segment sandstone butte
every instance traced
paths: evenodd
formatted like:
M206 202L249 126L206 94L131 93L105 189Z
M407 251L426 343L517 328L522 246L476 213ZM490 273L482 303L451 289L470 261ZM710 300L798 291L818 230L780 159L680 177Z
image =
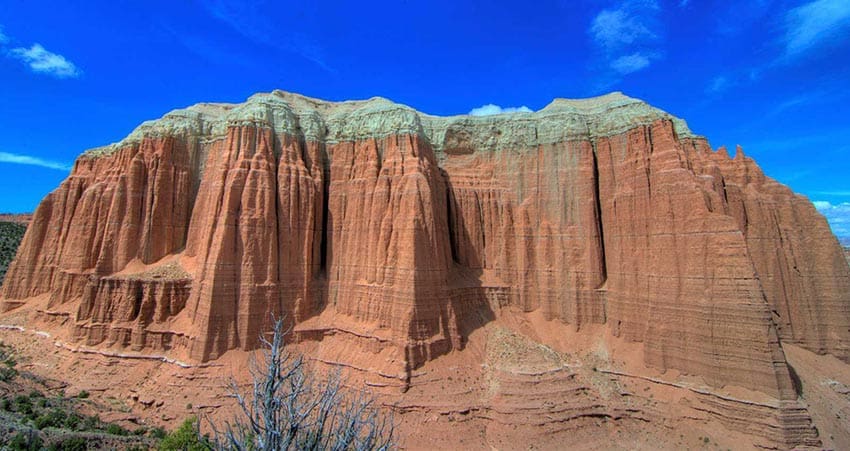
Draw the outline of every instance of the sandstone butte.
M821 446L822 442L787 361L786 347L850 361L850 268L827 223L808 200L766 176L738 147L733 157L690 131L684 121L618 92L586 100L557 99L539 112L481 116L434 117L381 98L333 103L276 91L252 96L243 104L201 103L142 124L123 141L82 153L68 178L40 203L0 293L3 316L28 311L27 321L89 347L164 356L190 364L214 361L230 351L256 350L273 314L291 321L294 341L310 344L315 359L360 370L371 385L393 393L397 401L416 394L417 372L443 360L455 363L478 340L485 382L481 397L453 396L453 403L469 403L490 424L546 427L548 417L561 426L601 418L626 421L678 415L630 405L624 396L610 398L563 363L535 373L509 369L532 360L505 363L512 353L492 354L515 341L514 351L579 337L588 344L600 336L635 350L637 375L649 381L673 374L697 382L663 382L700 399L692 410L732 431L754 436L767 447ZM477 330L489 330L487 339L474 338ZM616 378L616 369L593 368Z

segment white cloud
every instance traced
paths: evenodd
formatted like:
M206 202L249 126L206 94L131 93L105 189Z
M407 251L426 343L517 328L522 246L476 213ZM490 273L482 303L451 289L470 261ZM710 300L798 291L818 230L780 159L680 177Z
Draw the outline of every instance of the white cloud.
M35 157L4 152L0 152L0 162L5 163L21 164L39 166L47 168L65 171L70 170L72 166L65 164Z
M5 35L3 31L3 27L1 25L0 27L0 44L4 44L8 42L9 40L8 36Z
M732 84L728 77L720 75L713 78L706 90L712 93L720 93L728 89Z
M792 9L787 12L785 18L786 32L785 36L786 56L793 56L805 51L827 38L850 25L850 1L844 0L816 0Z
M653 0L625 0L614 7L602 10L593 19L588 31L594 43L602 52L610 68L621 75L632 73L649 67L653 59L658 58L657 43L660 39L659 33L654 30L658 28L658 19L659 9L658 2Z
M826 201L819 201L815 200L817 201L812 201L812 202L816 209L820 211L827 210L831 208L832 206L830 202Z
M484 116L501 114L522 112L527 113L534 112L526 106L512 107L503 107L493 104L488 104L473 109L467 114L475 116Z
M15 48L10 51L11 55L19 59L28 65L34 72L47 74L59 78L76 78L81 75L81 71L71 62L61 55L49 51L37 43L28 48Z
M625 75L634 72L638 71L647 67L650 65L650 58L638 52L630 55L620 57L611 62L611 67L618 72Z
M827 201L813 201L814 206L825 216L831 227L834 234L840 237L850 237L850 202L844 202L834 205Z
M625 9L618 9L616 10L603 10L595 17L591 26L590 32L597 43L608 50L615 51L619 50L632 44L636 41L644 39L653 39L657 37L647 26L643 24L639 16L633 14Z

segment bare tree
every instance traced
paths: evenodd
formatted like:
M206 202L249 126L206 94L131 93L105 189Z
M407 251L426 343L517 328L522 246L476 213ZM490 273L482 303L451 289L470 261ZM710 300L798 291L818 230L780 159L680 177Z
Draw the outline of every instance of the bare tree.
M284 338L290 330L284 328L283 320L274 320L274 329L271 341L261 338L265 348L260 359L252 359L249 369L252 377L252 391L247 395L241 391L235 380L231 380L231 394L236 400L240 410L235 419L225 423L222 432L213 424L214 437L212 442L215 449L244 450L387 450L396 447L394 426L392 417L385 415L373 396L364 390L353 392L344 388L339 370L320 380L307 368L303 355L291 353L285 346Z

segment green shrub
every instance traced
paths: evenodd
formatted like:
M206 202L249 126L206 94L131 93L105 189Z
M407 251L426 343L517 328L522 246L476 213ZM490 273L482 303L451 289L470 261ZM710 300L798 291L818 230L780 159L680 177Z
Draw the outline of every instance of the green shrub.
M90 395L89 391L83 390L78 393L77 398L81 399L85 399L89 397Z
M167 434L164 428L158 426L150 430L150 436L158 440L161 440L166 437Z
M89 431L97 429L100 427L100 421L99 416L95 415L93 416L88 416L83 419L83 423L80 430L85 431Z
M64 438L58 442L51 444L47 449L51 451L86 451L88 448L88 441L84 438L74 436L76 437L70 437Z
M33 431L25 432L20 430L7 445L9 449L18 451L31 450L41 450L43 442L40 436Z
M17 363L12 354L12 349L2 342L0 342L0 381L5 382L11 381L18 373L15 367Z
M37 417L34 422L34 426L38 429L43 429L49 427L61 428L64 425L68 415L62 409L55 408L44 414Z
M196 417L189 417L183 422L179 428L165 436L160 442L159 447L159 451L202 451L211 450L212 446L206 438L200 436L198 429L198 421Z
M111 423L107 426L106 431L108 434L115 435L124 436L128 434L128 433L129 432L119 425Z
M14 400L14 410L19 413L23 414L29 418L34 414L33 406L29 397L22 395L18 395Z
M77 430L79 427L82 420L81 416L75 413L70 413L67 417L64 423L64 427L71 430Z

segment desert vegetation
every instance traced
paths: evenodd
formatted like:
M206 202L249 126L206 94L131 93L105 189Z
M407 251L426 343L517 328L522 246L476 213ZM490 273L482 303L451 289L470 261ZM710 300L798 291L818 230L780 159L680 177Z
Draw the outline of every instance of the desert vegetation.
M130 428L114 423L101 420L97 412L100 408L96 402L89 399L90 394L85 391L67 395L63 389L55 387L55 381L47 381L19 368L13 348L0 342L0 450L67 450L112 449L143 450L153 449L178 450L209 449L209 445L203 448L204 440L193 431L187 442L187 428L192 431L192 425L197 423L194 418L187 419L184 425L169 433L163 428L142 426ZM186 443L195 444L195 447L185 447Z
M6 222L0 221L0 285L2 283L9 265L14 258L20 243L26 230L26 226L20 223Z

